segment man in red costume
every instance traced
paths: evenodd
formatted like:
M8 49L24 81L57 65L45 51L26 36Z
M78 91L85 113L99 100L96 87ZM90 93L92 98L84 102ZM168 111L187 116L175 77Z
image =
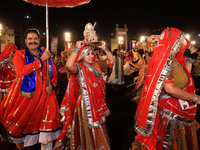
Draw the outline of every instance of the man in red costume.
M55 89L57 83L58 75L55 67L53 63L50 58L50 51L44 51L39 48L40 40L40 35L37 29L28 29L25 34L25 42L27 47L25 50L17 51L14 56L13 61L14 66L16 71L16 78L10 88L8 93L2 102L0 106L0 121L4 126L10 138L16 145L19 150L25 147L31 146L39 142L41 143L41 149L52 149L53 143L51 142L59 137L61 125L60 123L59 108L58 103L56 98ZM47 59L49 59L49 78L50 84L51 85L47 86Z

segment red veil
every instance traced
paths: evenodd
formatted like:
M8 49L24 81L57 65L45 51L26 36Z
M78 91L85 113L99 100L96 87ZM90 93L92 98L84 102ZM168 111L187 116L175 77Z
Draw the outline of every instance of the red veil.
M76 67L81 67L82 74L87 88L87 93L88 93L85 98L82 94L80 98L79 91L81 94L81 90L79 85L74 74L71 74L66 92L61 105L61 110L60 110L62 117L63 128L61 133L58 139L57 140L55 148L57 149L61 149L64 145L66 146L69 141L70 136L71 132L71 126L72 122L74 119L74 113L76 108L80 103L80 99L84 99L86 111L87 113L88 126L93 127L98 127L99 125L100 124L105 122L105 116L109 114L109 111L107 106L105 102L105 82L102 77L100 75L98 81L96 77L90 69L81 62L81 57L83 57L83 55L84 51L88 49L88 46L83 46L78 54L76 58Z
M0 61L1 61L6 58L9 57L9 56L11 53L16 51L17 50L18 50L17 46L13 43L8 43L4 48L1 54L0 55Z
M185 48L189 46L189 42L187 45L182 44L186 41L185 34L181 31L175 28L167 28L161 33L159 41L157 45L154 50L151 60L149 64L147 73L143 87L143 90L141 94L141 99L138 105L136 114L137 118L135 126L135 129L138 134L137 139L145 145L147 145L151 150L156 149L157 135L157 130L159 118L158 117L158 105L159 101L158 101L165 79L170 72L172 68L172 59L174 58L185 68L185 56L183 56L183 51L184 53ZM192 85L189 90L190 92L194 92L194 86ZM194 116L187 116L191 118L194 118ZM196 111L194 108L192 111Z

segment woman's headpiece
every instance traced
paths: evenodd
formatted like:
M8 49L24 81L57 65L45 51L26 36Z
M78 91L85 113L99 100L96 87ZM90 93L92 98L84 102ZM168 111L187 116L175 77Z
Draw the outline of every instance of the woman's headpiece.
M13 43L8 43L4 48L1 54L0 55L0 61L1 61L6 58L13 52L17 51L18 50L17 46Z
M76 58L76 62L79 62L81 60L88 54L89 50L94 50L93 47L86 45L87 46L83 46L81 47L79 52Z

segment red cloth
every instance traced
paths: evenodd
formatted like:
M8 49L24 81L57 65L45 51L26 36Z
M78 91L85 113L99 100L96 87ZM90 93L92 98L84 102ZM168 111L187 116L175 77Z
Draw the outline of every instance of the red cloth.
M54 131L61 127L60 121L59 109L58 103L56 97L55 91L53 89L49 96L46 91L47 79L47 68L46 61L43 62L43 68L41 68L40 60L36 59L34 62L27 65L24 60L25 50L21 50L16 52L14 56L13 61L16 71L16 78L10 88L8 93L0 105L0 120L4 125L9 134L14 137L19 138L27 134L35 134L41 131ZM28 98L24 97L20 94L20 90L24 74L27 75L34 71L36 69L36 89L34 94L32 98ZM56 86L58 77L56 69L53 63L53 77L49 79L51 84L52 83ZM42 77L41 75L42 72Z
M159 96L163 87L165 79L170 71L172 60L174 58L185 68L189 78L191 79L191 83L186 87L186 91L194 93L194 85L190 74L185 67L185 56L183 55L184 49L190 45L183 45L183 42L186 40L183 32L175 28L167 28L161 33L159 41L157 45L154 50L151 60L149 64L147 74L145 80L141 97L142 98L139 102L137 109L136 115L137 115L136 125L137 139L145 145L151 150L155 150L156 148L157 135L158 121L159 121L158 114L158 105L162 105L159 102ZM190 115L192 116L186 115L188 110L192 114L196 114L196 107L192 108L194 109L186 110L183 114L181 110L176 110L169 106L171 105L164 104L166 108L170 110L175 113L180 114L185 117L190 118L190 119L195 117L195 115ZM173 105L179 105L178 100L174 98Z
M1 61L6 58L10 56L9 55L13 52L14 52L18 50L17 46L13 43L8 43L4 48L1 54L0 55L0 61Z
M89 1L91 0L48 0L48 6L51 7L73 7L87 3L91 2ZM29 2L35 5L39 5L46 6L46 0L25 0L23 1Z
M98 80L93 73L84 65L80 62L79 58L87 46L83 46L80 50L79 53L76 58L78 65L80 65L81 69L83 72L84 78L86 83L89 100L89 103L87 103L87 108L89 104L90 109L91 107L91 112L92 122L97 124L108 114L109 110L106 104L105 99L105 95L106 87L105 82L101 76L100 75ZM55 147L60 150L63 145L62 146L62 141L64 141L64 139L70 135L69 131L68 131L74 118L73 119L74 114L74 110L76 106L80 104L80 100L82 95L79 95L81 90L80 88L79 90L79 84L76 79L74 75L72 74L69 80L68 86L64 97L61 106L61 112L63 107L64 108L66 109L62 110L65 111L64 115L66 120L64 120L64 125L62 129L61 133L58 139L57 140L56 145L59 145ZM93 84L96 84L95 88L94 88Z
M4 49L0 55L0 92L7 93L10 87L16 76L15 69L12 62L12 58L9 58L9 57L13 51L14 52L18 50L18 49L16 45L12 43L8 43L5 47Z
M14 66L12 67L9 62L7 62L3 64L0 68L0 92L7 93L11 85L16 77L16 73L15 72Z

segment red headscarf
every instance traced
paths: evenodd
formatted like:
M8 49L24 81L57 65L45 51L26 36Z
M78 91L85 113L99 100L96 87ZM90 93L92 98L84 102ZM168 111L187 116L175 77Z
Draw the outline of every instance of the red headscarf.
M185 56L183 56L183 55L185 48L189 46L189 41L187 41L187 44L182 44L186 41L185 34L181 31L175 28L167 28L161 33L159 41L157 45L154 50L152 57L149 64L147 73L144 84L142 93L141 94L141 99L137 108L137 113L136 111L137 118L135 127L137 134L138 132L137 138L145 144L149 146L150 149L156 149L157 131L159 117L158 119L158 99L162 90L164 83L165 78L167 77L170 72L172 68L172 64L173 58L177 59L178 63L179 61L184 68L185 64ZM144 136L145 137L151 137L150 140L145 140Z
M6 58L10 56L9 55L13 52L14 52L18 50L17 46L13 43L8 43L4 48L1 54L0 55L0 61L1 61Z
M81 61L83 58L84 56L85 58L85 56L88 52L89 50L93 50L94 52L94 49L90 46L86 45L81 47L79 52L77 56L75 61L76 63ZM95 61L95 56L94 59L93 61Z
M80 71L84 80L86 86L87 92L86 96L82 95L78 95L80 90L76 79L74 75L72 74L69 80L67 89L61 105L61 111L63 118L64 119L60 121L63 121L64 125L61 133L58 139L57 138L56 147L57 149L61 149L63 145L63 142L66 137L70 137L71 132L70 134L71 123L74 118L74 112L75 106L79 106L80 101L79 100L84 97L84 102L87 103L87 107L86 107L88 115L87 114L88 126L94 127L92 126L98 127L98 124L101 124L105 117L109 112L109 111L105 102L105 82L101 76L100 75L98 81L95 75L88 67L84 65L81 61L85 55L89 52L87 51L93 48L89 46L83 46L82 48L81 46L79 53L78 53L75 61L79 67L81 67Z

